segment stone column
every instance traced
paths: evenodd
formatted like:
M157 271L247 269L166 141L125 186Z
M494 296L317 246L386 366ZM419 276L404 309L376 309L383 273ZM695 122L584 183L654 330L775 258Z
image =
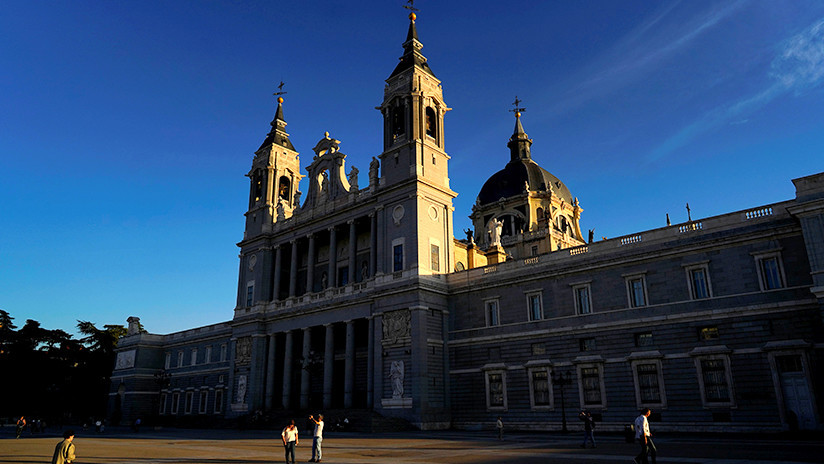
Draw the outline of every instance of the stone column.
M302 357L303 363L301 367L300 400L300 408L304 410L308 408L309 400L310 378L309 376L308 363L310 357L311 347L311 328L303 328L303 344Z
M376 274L377 254L377 214L374 212L369 215L370 217L370 226L371 230L370 235L370 261L369 276L372 277Z
M287 331L285 335L284 360L283 377L282 405L284 409L291 409L291 383L292 375L291 370L293 359L293 335L292 331Z
M273 300L280 300L280 285L281 279L282 257L282 247L276 245L275 250L275 262L274 279Z
M387 272L386 265L386 254L389 253L389 257L391 260L391 250L385 250L387 246L385 242L386 238L386 233L382 230L384 226L382 216L385 212L383 206L376 207L375 216L376 228L377 232L375 236L375 261L376 265L375 270L375 275L382 274Z
M323 392L323 405L325 409L331 408L332 404L333 374L334 375L334 328L332 324L325 324L325 342L324 365Z
M373 352L375 348L374 323L374 319L371 315L368 319L368 336L367 359L367 398L366 400L367 408L371 408L373 404L374 398L374 354Z
M349 276L349 283L352 284L357 282L357 260L356 225L354 220L348 221L349 227Z
M382 407L381 400L383 389L383 358L382 327L383 323L381 314L374 316L371 335L374 340L373 349L373 367L372 371L373 377L373 403L369 406L376 410Z
M298 259L298 247L297 240L291 240L290 242L292 246L292 252L290 268L289 296L294 297L296 293L296 283Z
M336 231L335 227L328 228L330 236L329 248L328 277L328 282L329 288L337 287L337 282L336 261L337 253L336 246L337 248L336 237Z
M313 288L314 274L315 252L315 240L314 235L311 234L307 236L308 240L308 251L306 283L306 293L311 293L315 290Z
M354 327L354 321L350 320L346 322L346 332L344 380L344 408L351 408L353 402L355 357L354 336L355 338Z
M275 376L275 361L276 335L272 333L269 337L269 342L267 358L266 378L266 382L264 403L266 411L271 411L273 408L273 400Z

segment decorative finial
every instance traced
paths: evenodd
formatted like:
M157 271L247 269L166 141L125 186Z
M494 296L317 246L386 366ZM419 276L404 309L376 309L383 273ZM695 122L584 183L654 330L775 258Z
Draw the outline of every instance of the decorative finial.
M282 89L285 84L282 80L278 86L277 85L278 91L278 92L273 93L274 96L278 96L277 101L282 104L284 100L281 96L287 93L287 92L282 91Z
M403 8L410 10L409 18L411 21L415 21L416 17L415 12L419 11L420 10L414 7L414 0L407 0L408 5L403 5Z
M520 118L522 112L526 110L526 108L520 107L522 100L521 100L516 96L515 100L513 103L514 109L508 111L516 113L515 114L516 118Z

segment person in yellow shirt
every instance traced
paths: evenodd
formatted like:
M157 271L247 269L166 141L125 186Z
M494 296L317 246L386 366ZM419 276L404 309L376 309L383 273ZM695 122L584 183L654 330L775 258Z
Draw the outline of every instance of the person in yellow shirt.
M53 464L69 464L75 460L75 446L73 443L74 431L68 430L63 434L64 440L56 445L52 461L50 462Z

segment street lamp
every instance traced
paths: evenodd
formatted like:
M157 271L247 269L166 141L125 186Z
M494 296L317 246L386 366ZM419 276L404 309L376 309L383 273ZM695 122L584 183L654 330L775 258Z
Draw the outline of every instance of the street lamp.
M561 372L559 373L553 370L552 373L552 380L553 384L559 386L560 390L561 398L562 429L563 434L568 432L566 419L565 408L564 387L570 383L571 377L569 372Z

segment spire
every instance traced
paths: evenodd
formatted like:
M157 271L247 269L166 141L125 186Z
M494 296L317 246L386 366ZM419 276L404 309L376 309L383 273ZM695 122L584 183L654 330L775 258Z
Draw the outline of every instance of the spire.
M391 78L402 72L417 66L427 73L436 77L428 65L425 57L419 51L424 47L418 39L415 20L416 16L414 12L418 10L413 7L404 5L404 8L411 10L409 17L410 22L406 40L403 44L404 54L400 57L400 62L393 71L389 77Z
M284 119L282 105L284 100L282 96L278 96L278 104L275 116L271 123L271 129L259 150L270 144L274 144L295 151L294 147L289 139L289 134L285 132L285 127L287 124ZM282 91L280 92L276 92L275 95L281 95L287 93ZM282 89L283 84L282 82L278 89Z
M533 142L528 137L524 130L520 120L521 112L527 109L520 107L521 100L516 96L514 103L514 109L510 111L515 113L516 121L514 131L507 145L510 149L511 155L511 161L524 160L531 160L531 155L530 148Z

